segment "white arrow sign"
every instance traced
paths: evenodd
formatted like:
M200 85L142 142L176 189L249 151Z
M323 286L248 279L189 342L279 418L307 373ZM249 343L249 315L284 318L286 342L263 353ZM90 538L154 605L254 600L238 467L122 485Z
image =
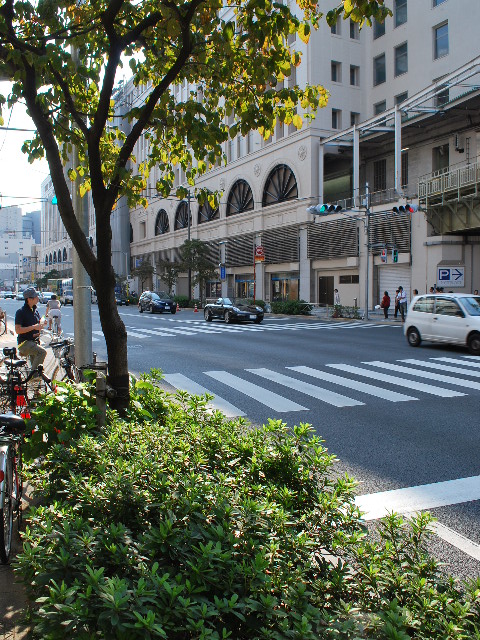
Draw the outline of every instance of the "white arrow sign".
M465 267L463 266L447 267L443 266L437 268L437 282L438 286L447 287L464 287L464 279Z

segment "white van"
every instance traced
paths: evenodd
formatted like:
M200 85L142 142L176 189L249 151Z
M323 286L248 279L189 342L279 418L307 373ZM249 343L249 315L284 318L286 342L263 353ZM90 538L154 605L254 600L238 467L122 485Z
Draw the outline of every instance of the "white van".
M410 304L404 326L404 332L410 345L416 347L420 345L422 340L439 343L466 346L473 355L480 355L480 297L472 294L444 293L417 295Z

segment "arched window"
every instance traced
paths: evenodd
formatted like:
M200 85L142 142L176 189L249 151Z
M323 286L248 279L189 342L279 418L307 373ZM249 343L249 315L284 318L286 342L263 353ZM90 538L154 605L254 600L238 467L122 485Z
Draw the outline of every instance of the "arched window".
M55 264L57 261L57 255L55 251L53 253L53 263Z
M50 252L49 257L49 265L51 265L53 261L52 255Z
M65 247L63 250L63 261L66 262L67 260L67 250Z
M60 263L62 262L62 254L60 248L58 251L57 258L57 262Z
M234 183L230 191L227 202L226 213L227 217L233 215L254 209L253 193L248 183L245 180L241 179Z
M45 259L45 266L48 266L48 257L46 254Z
M155 236L161 235L169 232L169 221L167 212L162 208L158 213L156 218L155 225Z
M219 208L212 209L207 199L201 207L199 207L198 214L198 224L211 221L219 218Z
M174 230L177 230L187 228L189 223L189 213L188 209L189 209L187 202L182 201L177 208L175 216L175 221ZM191 213L190 215L190 225L191 223Z
M281 202L298 198L298 191L296 179L291 169L286 165L282 164L275 167L270 173L265 184L262 201L262 206L264 207Z
M130 225L130 243L134 242L133 241L133 228L131 224Z

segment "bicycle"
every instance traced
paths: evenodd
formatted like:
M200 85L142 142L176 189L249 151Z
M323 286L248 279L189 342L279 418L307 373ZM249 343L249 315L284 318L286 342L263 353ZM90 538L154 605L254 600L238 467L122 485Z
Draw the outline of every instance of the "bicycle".
M3 363L7 370L6 375L0 377L0 412L4 414L7 410L13 414L19 414L23 417L29 417L29 408L33 402L35 396L43 392L53 391L52 382L43 372L43 366L39 365L37 369L29 371L26 369L27 361L23 359L17 359L16 347L4 347L3 352L5 359ZM35 381L35 385L28 385L33 380Z
M58 364L55 370L55 374L53 377L59 380L67 379L74 382L81 382L83 378L81 370L75 366L74 343L73 339L68 338L58 341L54 341L49 344L52 349ZM58 372L62 369L62 377L58 377Z
M19 532L22 521L22 498L23 490L22 467L22 444L26 426L24 419L15 415L0 415L0 563L7 564L10 555L13 533L13 521L16 514L17 524Z

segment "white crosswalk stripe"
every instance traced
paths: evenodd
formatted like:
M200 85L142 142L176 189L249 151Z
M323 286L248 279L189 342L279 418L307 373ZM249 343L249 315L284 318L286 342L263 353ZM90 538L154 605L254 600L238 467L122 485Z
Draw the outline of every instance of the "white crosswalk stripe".
M474 361L459 359L443 357L438 358L432 358L433 361L438 361L445 362L453 364L460 364L467 367L480 368L480 358ZM464 358L468 358L465 355Z
M331 405L339 407L363 405L363 403L320 387L294 379L294 378L263 368L259 369L246 369L248 371L264 378L318 399Z
M366 394L381 398L393 402L397 402L417 400L418 398L381 388L376 386L350 379L343 378L339 376L304 366L288 367L287 368L319 379L362 392Z
M417 370L412 368L379 361L372 361L362 363L372 366L382 368L388 367L389 370L401 373L405 373L414 376L442 382L453 385L478 390L480 390L480 383L465 379L431 372L429 371Z
M420 360L412 359L404 359L398 361L404 363L427 368L431 368L436 370L457 373L474 377L480 378L480 371L472 370L467 370L464 368L453 366L435 363L436 362L425 362Z
M260 367L244 369L244 375L235 375L227 371L203 371L200 375L206 375L234 391L237 398L245 395L246 399L238 401L241 408L235 406L212 390L181 374L169 374L165 376L166 381L174 387L196 394L208 393L217 397L210 406L220 409L229 416L246 415L252 409L250 400L254 400L277 412L302 411L312 409L315 405L307 407L247 379L252 375L289 389L293 392L305 395L338 408L363 406L367 403L365 398L352 398L350 394L342 394L293 376L297 374L307 376L335 386L345 387L351 392L355 392L389 402L404 402L420 400L422 393L444 398L462 397L466 395L465 390L480 391L480 383L466 378L471 372L472 377L480 377L480 371L464 371L456 367L438 364L429 359L428 361L414 360L408 361L409 367L386 362L376 361L365 363L368 367L380 367L387 372L377 371L373 368L360 367L342 363L324 365L339 372L345 372L345 376L306 366L293 366L284 368L294 374L289 376L282 372ZM422 378L460 387L462 390L453 390L447 387L419 381L414 378ZM445 366L450 373L461 373L461 376L451 376L433 372L427 369ZM409 394L401 393L379 385L382 383L404 387L409 390ZM374 380L379 384L369 384L355 378L364 377Z

